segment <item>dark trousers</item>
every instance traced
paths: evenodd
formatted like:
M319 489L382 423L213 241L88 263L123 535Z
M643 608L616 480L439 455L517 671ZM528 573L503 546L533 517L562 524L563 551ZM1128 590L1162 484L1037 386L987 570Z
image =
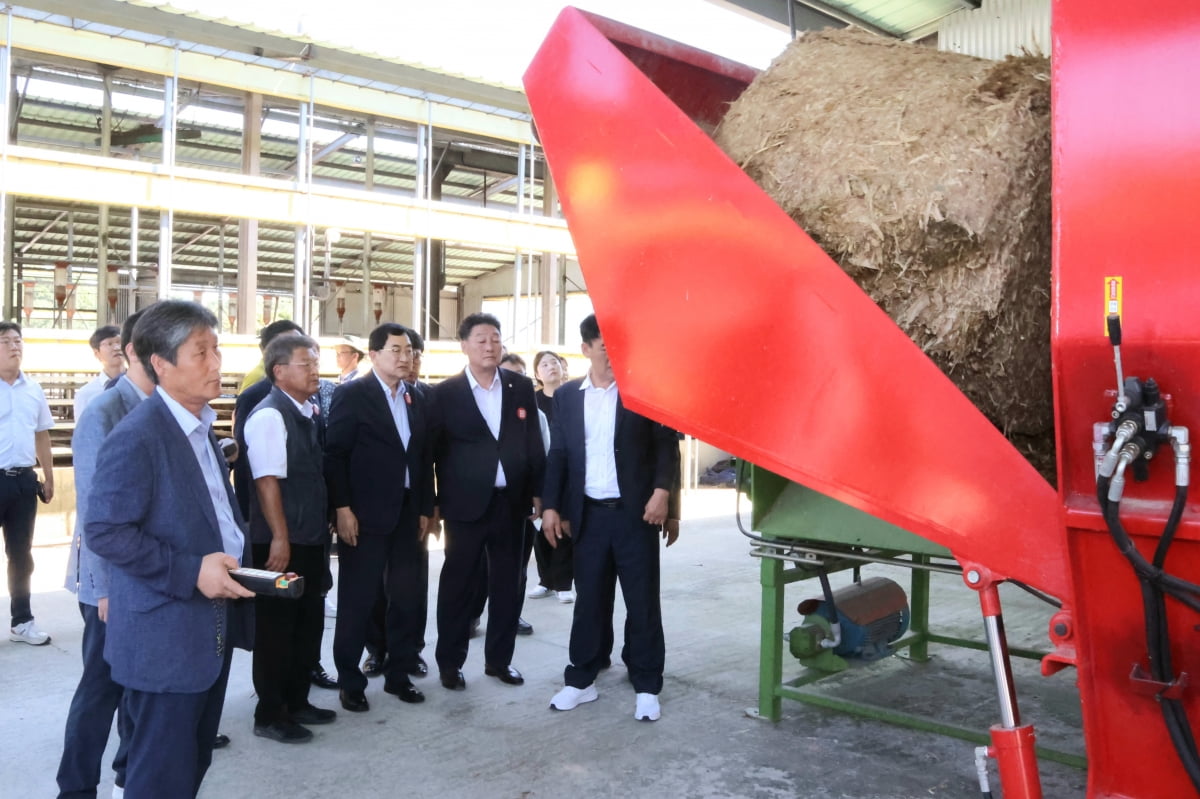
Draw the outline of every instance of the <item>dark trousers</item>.
M130 731L127 714L121 700L125 689L112 680L110 668L103 656L107 625L99 619L98 607L80 602L79 607L84 623L82 642L83 671L69 709L65 730L63 752L57 776L59 799L81 799L95 796L100 777L102 759L107 744L115 712L118 720L119 745L112 766L116 774L116 785L124 785Z
M386 635L386 617L387 601L386 586L381 578L377 596L372 611L366 639L366 650L373 657L380 658L387 654ZM420 602L415 612L420 618L420 635L417 650L418 654L424 649L428 612L428 584L429 571L428 564L429 554L427 548L422 548L420 553L423 563L419 568L420 594Z
M509 666L513 655L520 604L519 570L524 536L523 516L503 490L496 490L482 518L474 521L446 521L445 561L440 578L437 605L438 639L436 657L440 671L453 673L462 667L466 660L471 622L475 616L480 584L486 579L489 614L484 652L486 664L496 667ZM482 576L481 554L486 554L487 577Z
M541 531L533 528L533 552L536 562L540 585L555 591L566 591L571 589L573 580L573 539L567 535L559 539L555 548L551 546Z
M255 638L252 663L253 684L258 698L255 714L255 724L264 725L288 719L288 713L308 706L313 664L318 662L324 623L324 603L320 590L325 574L325 548L323 544L309 545L292 544L290 558L285 571L294 572L305 579L305 593L296 599L260 595L255 597ZM253 544L252 553L255 568L265 568L270 548L270 544Z
M0 525L3 529L4 542L7 561L7 576L10 599L11 623L13 627L33 619L30 603L31 590L30 583L34 565L32 554L32 541L37 508L36 486L37 480L32 468L10 477L0 471Z
M132 727L124 795L128 799L154 799L195 797L211 761L212 749L218 730L229 673L232 650L227 647L223 667L216 681L207 691L196 693L153 693L126 688L125 703Z
M356 547L339 543L338 611L333 648L339 684L344 691L364 691L368 682L359 665L367 640L372 611L381 581L385 584L387 597L386 618L386 641L388 664L385 678L389 684L399 685L409 681L408 673L415 665L422 645L426 611L428 556L417 530L418 515L407 493L396 529L389 531L360 530Z
M567 685L582 688L592 684L612 649L612 577L615 572L626 606L626 638L624 655L632 684L637 692L657 694L661 691L665 652L660 603L658 534L649 524L632 520L624 509L605 507L588 503L585 507L581 529L575 532L574 569L577 594L569 646L570 662L563 675Z
M527 518L524 524L522 547L518 565L519 575L517 616L518 620L523 612L527 583L527 566L534 543L534 538L540 534ZM480 555L479 574L469 602L469 618L477 620L481 617L487 602L489 589L489 571L486 551L481 550Z

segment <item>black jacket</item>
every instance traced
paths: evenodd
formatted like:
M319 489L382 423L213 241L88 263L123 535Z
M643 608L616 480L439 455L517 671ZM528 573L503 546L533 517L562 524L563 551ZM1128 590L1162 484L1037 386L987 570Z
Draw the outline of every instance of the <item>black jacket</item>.
M655 489L661 488L670 492L668 517L678 518L678 499L680 468L678 437L672 429L626 409L618 397L614 437L614 455L622 504L632 523L641 523L645 505ZM584 391L580 390L583 377L564 383L554 394L555 416L551 426L551 443L547 459L543 508L557 511L561 517L571 523L573 536L581 533L583 512L586 462L584 415Z
M503 465L509 495L523 510L532 505L532 498L540 495L545 466L545 457L532 380L508 370L499 369L502 386L502 402L499 440L493 436L475 400L465 371L438 384L433 390L437 418L434 450L440 511L443 518L454 521L475 521L483 516L491 499L499 462Z
M411 433L409 446L405 448L396 429L384 390L376 376L370 373L336 388L325 433L325 477L332 508L349 506L357 518L361 534L386 534L393 530L400 517L404 465L408 467L411 493L420 515L432 516L434 503L428 395L408 388L406 405Z

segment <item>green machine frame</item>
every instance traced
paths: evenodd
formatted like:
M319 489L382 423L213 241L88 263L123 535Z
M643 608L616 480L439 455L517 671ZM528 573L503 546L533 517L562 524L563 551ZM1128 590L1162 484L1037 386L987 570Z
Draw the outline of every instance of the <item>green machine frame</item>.
M931 572L962 573L948 549L752 464L739 463L738 490L751 496L751 533L743 529L755 542L750 555L759 558L762 599L758 716L778 722L783 698L901 726L933 732L982 745L991 743L986 730L968 727L812 690L813 684L833 675L810 668L793 680L783 680L785 589L789 584L874 562L911 569L909 632L891 647L906 650L912 661L928 662L930 643L987 651L984 641L933 633L929 628ZM1079 755L1038 747L1039 757L1083 768L1087 760ZM1011 656L1040 660L1045 652L1010 647ZM742 525L739 506L738 525Z

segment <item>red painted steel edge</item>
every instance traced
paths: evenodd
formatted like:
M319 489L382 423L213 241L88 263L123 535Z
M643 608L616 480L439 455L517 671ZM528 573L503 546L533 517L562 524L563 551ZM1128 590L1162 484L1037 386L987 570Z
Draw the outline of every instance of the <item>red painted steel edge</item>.
M1056 0L1053 9L1054 55L1054 370L1061 496L1076 603L1072 616L1089 763L1089 796L1167 799L1196 795L1171 746L1156 699L1141 692L1130 679L1133 663L1145 664L1142 606L1137 580L1106 534L1093 494L1091 424L1106 418L1115 382L1111 350L1103 336L1106 276L1123 278L1123 358L1126 374L1154 377L1171 397L1170 419L1200 435L1200 329L1196 319L1200 290L1196 266L1200 245L1200 103L1196 103L1196 77L1200 72L1200 4L1192 0L1158 0L1132 7L1117 0ZM1173 491L1170 451L1158 454L1149 483L1127 485L1122 516L1141 551L1149 558L1164 524ZM1196 614L1168 600L1168 618L1175 671L1200 675L1200 648ZM1200 581L1200 533L1195 506L1190 506L1166 566L1191 581ZM1192 688L1182 694L1189 718L1200 719L1200 704Z
M600 30L597 19L569 7L562 12L524 77L527 94L626 404L641 412L945 546L957 555L1070 600L1065 549L1054 491L874 303ZM728 79L743 77L683 45L644 34L635 49L666 57L650 61L652 73L669 81L680 73L652 69L670 59L687 65L696 85L667 87L673 96L694 95L709 81L728 97Z

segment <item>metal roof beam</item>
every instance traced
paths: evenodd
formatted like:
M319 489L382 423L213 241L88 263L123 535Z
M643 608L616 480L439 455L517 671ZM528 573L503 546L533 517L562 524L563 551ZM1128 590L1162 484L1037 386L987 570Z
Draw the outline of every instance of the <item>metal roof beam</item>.
M61 211L54 219L49 222L20 249L19 254L23 255L32 247L44 236L59 222L69 213L66 211Z
M315 75L306 65L284 64L278 67L176 48L167 43L146 43L14 15L11 41L7 40L7 26L0 28L0 44L53 56L77 59L85 52L90 61L160 76L178 75L179 79L300 102L312 101L317 105L384 119L398 119L512 142L527 142L532 138L528 119L515 119L459 106ZM88 0L83 17L89 19L91 4L100 0ZM388 84L398 87L395 74ZM134 28L129 23L121 23L120 28ZM345 70L343 74L357 75L353 70ZM44 4L53 4L54 0L44 0Z
M513 176L490 185L486 185L466 195L469 198L474 198L482 196L485 199L489 199L496 194L507 190L515 186L518 181L517 177Z
M878 35L890 38L898 38L897 32L882 28L854 15L846 10L818 0L709 0L719 5L728 6L748 12L752 15L771 20L783 26L787 31L788 21L788 3L791 2L797 31L814 30L852 25L862 28Z
M491 85L397 61L387 60L349 52L309 40L265 33L246 26L228 25L187 14L167 12L138 3L115 0L21 0L19 5L66 16L234 51L249 55L265 52L292 52L307 48L309 57L302 62L308 67L322 69L382 82L515 112L528 113L528 105L523 93L517 89Z
M313 154L312 159L312 164L314 167L319 163L332 154L342 149L348 144L361 136L362 132L348 132L343 134ZM284 172L290 174L295 172L298 163L294 160L284 169Z
M378 192L336 189L314 184L299 192L291 182L177 167L168 173L160 165L101 158L16 145L8 148L5 181L8 194L142 208L171 209L179 213L264 220L289 225L309 225L384 233L415 238L451 239L487 246L545 252L574 253L574 247L564 221L533 215L517 215L441 201L421 201Z

